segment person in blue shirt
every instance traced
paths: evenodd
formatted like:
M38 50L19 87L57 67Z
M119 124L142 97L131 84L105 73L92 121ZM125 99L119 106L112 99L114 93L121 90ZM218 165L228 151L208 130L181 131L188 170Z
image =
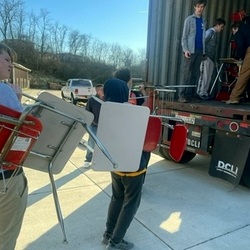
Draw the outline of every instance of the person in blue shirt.
M191 101L194 96L195 98L195 88L191 87L185 87L189 85L193 85L197 86L198 80L199 78L200 66L202 59L205 54L205 28L206 24L204 18L203 20L202 14L208 1L204 0L195 0L194 6L195 12L191 15L185 19L182 37L182 47L184 55L183 83L182 84L186 86L179 89L179 97L178 101L183 103Z
M15 250L16 241L20 232L21 227L25 211L26 210L28 193L27 180L23 172L22 167L18 168L17 172L12 178L12 180L7 191L3 192L5 186L5 182L12 176L14 170L3 170L0 166L0 250ZM21 112L24 111L20 102L20 90L19 93L15 91L19 89L13 84L9 84L4 82L0 82L0 104ZM0 43L0 80L3 81L9 78L11 72L13 68L13 62L14 52L8 47L4 44Z

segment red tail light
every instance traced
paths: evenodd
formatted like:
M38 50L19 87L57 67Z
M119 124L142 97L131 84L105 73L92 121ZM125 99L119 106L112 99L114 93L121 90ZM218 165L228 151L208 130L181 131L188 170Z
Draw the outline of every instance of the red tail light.
M75 89L75 94L78 94L78 89Z

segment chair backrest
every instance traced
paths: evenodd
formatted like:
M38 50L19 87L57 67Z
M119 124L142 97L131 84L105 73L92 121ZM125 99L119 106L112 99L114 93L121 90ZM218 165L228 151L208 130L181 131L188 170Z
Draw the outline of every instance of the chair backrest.
M169 154L176 162L179 162L181 159L186 148L187 138L187 133L188 131L185 125L183 124L176 124L173 131L171 139Z
M150 116L148 122L145 138L143 149L143 151L151 152L152 151L156 148L159 141L161 135L162 127L161 119L158 117Z
M103 144L113 159L118 164L115 168L95 143L92 165L92 170L105 171L111 171L134 172L138 170L140 163L146 133L150 110L146 107L143 106L133 105L126 103L104 102L101 108L97 132L97 137Z

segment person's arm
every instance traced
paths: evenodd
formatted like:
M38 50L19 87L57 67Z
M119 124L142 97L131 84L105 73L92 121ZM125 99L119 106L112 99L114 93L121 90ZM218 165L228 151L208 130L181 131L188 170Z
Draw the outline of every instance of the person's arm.
M185 56L185 57L189 58L191 54L188 47L188 41L189 31L190 21L189 19L191 18L187 18L186 20L185 18L184 24L182 36L182 46L183 52Z
M150 107L149 106L149 99L151 95L151 92L152 90L146 86L143 85L142 92L142 93L144 97L144 103L143 101L142 106Z
M211 29L208 29L205 33L205 43L207 44L212 37L214 33L215 32Z

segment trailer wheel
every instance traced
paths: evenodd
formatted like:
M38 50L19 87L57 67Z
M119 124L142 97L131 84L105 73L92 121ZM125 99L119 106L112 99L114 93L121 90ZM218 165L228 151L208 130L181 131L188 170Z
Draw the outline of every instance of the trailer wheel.
M186 151L185 150L181 159L178 163L186 163L192 160L196 155L197 154L192 152ZM168 160L174 161L169 154L169 149L164 147L159 147L159 152L162 157Z

